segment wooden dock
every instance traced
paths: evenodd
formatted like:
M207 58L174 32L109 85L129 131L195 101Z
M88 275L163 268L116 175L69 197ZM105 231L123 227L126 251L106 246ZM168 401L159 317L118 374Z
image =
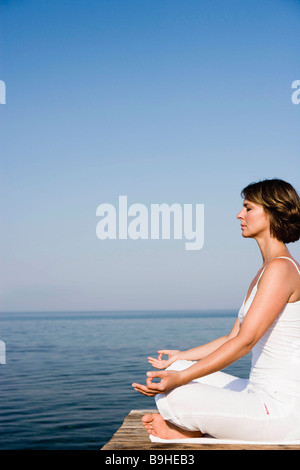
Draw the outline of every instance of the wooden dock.
M300 450L300 446L278 445L271 445L267 446L257 445L239 445L217 444L211 444L169 443L154 443L150 441L149 436L141 421L143 414L157 412L157 410L133 410L128 414L120 428L116 432L108 443L103 446L100 450L108 451L147 450L151 451L160 450L170 451L175 450L231 450Z

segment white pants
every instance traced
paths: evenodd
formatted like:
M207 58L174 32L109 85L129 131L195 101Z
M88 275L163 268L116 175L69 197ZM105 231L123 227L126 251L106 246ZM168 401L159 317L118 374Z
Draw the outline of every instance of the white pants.
M253 441L279 441L300 439L300 415L298 402L296 413L293 399L279 396L276 400L265 393L252 390L247 379L237 378L223 372L216 372L170 391L165 394L160 394L155 397L158 410L164 419L183 429L194 431L198 431L217 438ZM190 366L195 362L187 361L176 361L167 369L172 370L182 370Z

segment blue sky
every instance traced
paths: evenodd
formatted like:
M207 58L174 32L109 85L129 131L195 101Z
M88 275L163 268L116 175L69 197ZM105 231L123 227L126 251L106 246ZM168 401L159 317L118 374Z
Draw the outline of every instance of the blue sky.
M7 0L0 3L0 79L6 83L6 105L0 105L1 161L1 288L0 307L1 311L152 309L198 309L239 308L251 280L260 266L261 258L255 241L242 239L236 216L242 203L240 192L247 183L277 176L288 181L300 191L300 106L292 103L292 82L299 79L300 2L295 0L250 1L218 0L103 0L35 1ZM96 207L103 202L117 205L119 195L127 195L129 203L205 204L205 240L203 250L186 252L183 240L99 240L96 236ZM291 253L300 260L299 243L290 245Z

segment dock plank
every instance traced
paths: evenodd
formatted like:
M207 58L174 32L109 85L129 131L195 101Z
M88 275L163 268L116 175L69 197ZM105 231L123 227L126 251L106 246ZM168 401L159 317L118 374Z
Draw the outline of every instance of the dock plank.
M144 414L149 413L157 412L157 410L150 409L152 410L132 410L127 416L120 427L112 437L108 443L103 446L100 450L106 451L117 450L121 451L124 450L164 450L168 451L177 450L300 450L300 446L296 446L282 445L278 446L272 445L267 446L255 445L239 445L215 444L169 443L152 443L149 438L149 436L142 423L141 419Z

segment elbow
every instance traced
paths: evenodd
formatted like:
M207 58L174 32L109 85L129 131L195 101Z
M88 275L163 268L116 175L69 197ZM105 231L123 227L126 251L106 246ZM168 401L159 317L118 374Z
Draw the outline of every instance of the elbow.
M257 341L255 337L251 335L242 334L238 334L236 338L239 343L239 347L241 352L241 357L246 355L250 353Z
M249 342L251 343L246 343L244 346L244 352L243 356L244 356L250 353L253 348L255 343Z

